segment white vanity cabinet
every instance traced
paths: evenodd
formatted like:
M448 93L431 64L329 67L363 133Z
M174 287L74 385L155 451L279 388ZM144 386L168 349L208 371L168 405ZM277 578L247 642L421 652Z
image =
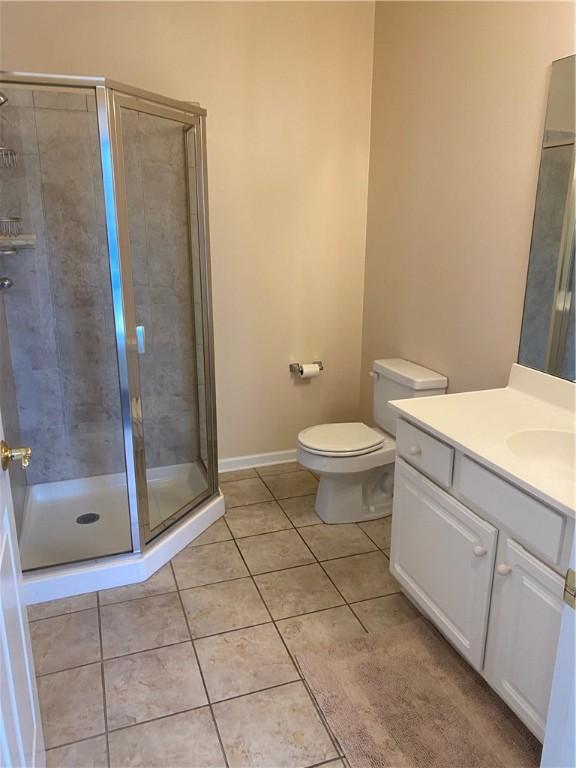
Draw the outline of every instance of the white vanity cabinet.
M543 739L563 603L564 580L512 539L503 534L499 543L491 606L484 670L485 677L499 694L539 738Z
M406 594L415 602L477 671L482 675L539 739L543 738L561 616L564 581L562 574L573 536L574 521L537 500L460 452L458 448L402 418L398 424L390 567Z
M391 570L415 602L428 614L468 661L479 671L482 666L498 531L398 458L395 473L394 507L391 549Z

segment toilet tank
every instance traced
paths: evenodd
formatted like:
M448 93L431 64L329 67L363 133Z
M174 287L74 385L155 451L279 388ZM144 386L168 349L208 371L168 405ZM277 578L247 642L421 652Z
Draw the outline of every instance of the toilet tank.
M390 434L395 435L396 429L396 414L389 405L390 400L410 398L445 394L448 382L447 378L443 375L414 363L403 359L383 359L374 361L372 366L373 388L373 420L382 429Z

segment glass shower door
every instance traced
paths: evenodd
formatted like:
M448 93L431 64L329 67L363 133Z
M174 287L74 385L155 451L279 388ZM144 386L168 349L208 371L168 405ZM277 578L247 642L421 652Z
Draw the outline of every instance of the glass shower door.
M33 570L129 552L134 548L129 511L128 481L121 417L122 402L114 330L113 296L104 207L104 190L95 87L38 83L33 76L30 82L1 82L4 102L0 110L0 145L9 148L12 162L0 166L0 215L12 222L15 232L0 232L0 273L6 280L0 301L0 401L8 444L32 447L32 458L26 471L13 463L10 469L23 570Z
M199 204L197 166L201 161L198 145L201 129L199 116L136 98L116 94L115 105L121 162L121 185L125 188L128 243L123 243L130 256L133 311L127 313L128 327L132 321L138 362L139 398L139 412L134 414L136 454L140 456L140 478L146 478L148 516L143 526L143 540L149 540L164 530L213 492L215 468L210 447L210 425L206 400L205 371L210 366L205 352L206 302L202 287L206 285L205 260L201 251L203 217L202 199Z

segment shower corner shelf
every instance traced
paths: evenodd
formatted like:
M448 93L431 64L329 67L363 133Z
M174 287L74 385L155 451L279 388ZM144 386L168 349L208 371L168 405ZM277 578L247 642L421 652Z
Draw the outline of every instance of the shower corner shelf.
M8 236L0 236L0 255L7 252L18 251L24 249L36 248L36 236L32 234L23 234L14 237Z

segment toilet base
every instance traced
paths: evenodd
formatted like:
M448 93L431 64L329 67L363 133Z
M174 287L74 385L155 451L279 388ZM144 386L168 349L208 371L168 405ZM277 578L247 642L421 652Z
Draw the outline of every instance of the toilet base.
M361 522L384 517L392 513L393 480L394 463L365 472L340 474L321 474L315 504L315 511L325 523L332 524Z

